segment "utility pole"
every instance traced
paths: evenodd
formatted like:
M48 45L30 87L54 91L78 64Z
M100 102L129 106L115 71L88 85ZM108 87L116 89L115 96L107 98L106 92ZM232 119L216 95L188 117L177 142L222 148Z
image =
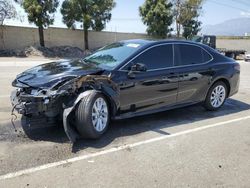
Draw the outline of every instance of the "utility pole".
M180 13L181 9L180 11L181 7L181 0L176 0L175 7L176 5L176 9L175 12L176 10L175 14L176 26L176 37L179 38L180 38L180 32L181 26L179 22Z

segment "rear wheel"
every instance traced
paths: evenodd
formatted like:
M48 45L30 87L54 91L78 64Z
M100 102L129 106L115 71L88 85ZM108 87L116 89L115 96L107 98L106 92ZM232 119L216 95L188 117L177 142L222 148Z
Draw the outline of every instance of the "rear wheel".
M217 110L222 107L226 99L227 95L228 89L225 83L221 81L220 81L218 82L217 82L210 88L205 101L204 106L207 110L209 110L213 111Z
M76 109L75 120L76 118L76 127L81 136L85 138L91 138L95 139L100 137L107 129L109 124L110 119L109 106L107 101L104 95L95 91L93 91L80 102Z
M231 53L230 56L230 58L235 59L236 59L236 54L235 53Z

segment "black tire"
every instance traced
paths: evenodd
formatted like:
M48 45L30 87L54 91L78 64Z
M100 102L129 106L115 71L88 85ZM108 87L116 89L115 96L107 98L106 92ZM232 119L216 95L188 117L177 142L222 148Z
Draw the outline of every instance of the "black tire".
M84 98L83 98L81 102L80 101L77 107L76 106L75 115L75 122L76 128L82 137L85 138L97 139L98 138L105 133L108 128L108 127L110 120L110 116L109 105L107 100L104 95L100 93L93 90L93 91L89 92L91 93ZM97 131L94 125L93 126L92 115L92 110L93 106L97 99L98 99L101 98L106 102L107 106L107 111L108 116L107 121L105 128L101 131Z
M230 59L231 58L236 60L236 54L235 53L231 53L230 55Z
M211 111L215 111L221 108L224 104L227 97L228 92L228 88L226 84L222 81L217 81L219 82L214 83L209 90L207 94L206 98L204 102L204 105L203 105L207 110ZM220 86L221 86L225 88L225 96L224 100L220 106L216 107L213 106L211 100L211 96L213 91L216 87Z

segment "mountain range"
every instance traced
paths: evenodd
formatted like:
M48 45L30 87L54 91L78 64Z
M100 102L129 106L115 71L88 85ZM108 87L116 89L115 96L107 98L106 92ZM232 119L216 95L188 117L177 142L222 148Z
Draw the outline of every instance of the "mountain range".
M250 34L250 18L238 18L234 19L228 20L222 23L213 25L206 25L202 27L201 33L205 35L210 35L229 36L244 36L246 32L247 33Z

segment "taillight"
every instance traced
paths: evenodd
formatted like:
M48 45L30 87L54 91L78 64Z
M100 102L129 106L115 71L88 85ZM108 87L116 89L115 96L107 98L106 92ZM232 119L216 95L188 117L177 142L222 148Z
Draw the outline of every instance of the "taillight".
M241 71L240 70L240 63L239 65L238 63L234 65L235 70Z

